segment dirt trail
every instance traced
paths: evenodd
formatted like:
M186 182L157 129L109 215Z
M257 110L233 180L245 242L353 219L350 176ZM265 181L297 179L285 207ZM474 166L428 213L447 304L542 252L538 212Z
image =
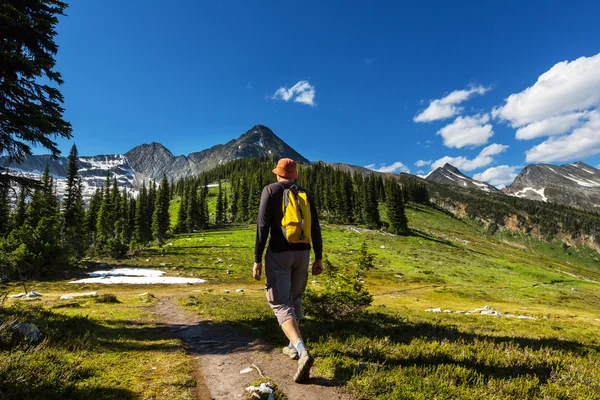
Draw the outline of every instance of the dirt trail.
M154 311L184 343L188 351L194 355L194 369L197 382L196 393L197 400L214 399L240 399L249 385L260 376L256 370L247 374L240 374L241 370L255 365L269 379L277 385L290 400L318 400L353 399L353 397L333 386L325 379L317 377L312 378L304 384L295 384L292 379L296 369L296 361L291 360L282 354L280 349L275 349L258 340L204 320L177 305L174 298L166 297L160 299Z

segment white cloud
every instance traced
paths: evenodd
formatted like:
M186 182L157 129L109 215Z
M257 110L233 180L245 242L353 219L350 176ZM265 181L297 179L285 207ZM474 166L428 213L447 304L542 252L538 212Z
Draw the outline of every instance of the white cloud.
M492 125L488 123L490 118L487 113L482 115L467 116L465 117L459 116L450 124L440 129L437 133L442 136L446 147L455 148L461 148L467 146L479 146L488 143L488 140L494 135Z
M401 162L398 161L388 166L385 165L385 163L380 164L378 169L375 164L372 164L365 166L365 168L384 173L397 173L404 172L409 173L410 169L407 167Z
M582 57L571 62L565 61L557 63L549 70L540 76L535 84L521 92L509 96L506 100L504 105L493 110L493 116L510 122L513 127L520 127L525 125L572 112L586 110L600 106L600 54L590 57Z
M372 64L375 60L375 58L367 58L369 59L365 59L365 63L368 65Z
M306 104L312 106L316 105L314 101L315 96L316 92L315 87L305 80L303 80L296 83L295 85L288 89L287 87L280 87L274 94L271 98L277 100L281 100L286 101L293 100L294 102Z
M494 156L504 152L510 146L498 144L493 144L486 147L473 159L469 159L463 156L457 157L452 157L446 156L437 160L431 164L431 170L434 170L448 163L463 171L470 171L484 167L494 162Z
M545 136L550 136L563 134L569 131L581 123L581 121L588 117L589 113L587 110L583 112L578 112L561 115L545 119L541 121L531 123L518 129L516 133L516 138L522 140L527 140Z
M413 118L413 122L430 122L449 118L459 114L464 108L457 106L461 103L469 99L472 95L477 94L482 95L491 89L481 86L476 86L466 90L456 90L441 99L437 99L430 102L429 106L424 110Z
M589 113L589 120L585 123L576 129L570 134L557 137L552 137L527 151L526 152L526 162L546 162L578 160L600 153L600 111L594 111Z
M488 169L480 173L474 175L473 179L487 182L492 185L501 188L506 186L512 183L519 173L516 171L522 169L522 166L513 166L501 165L503 166L493 167Z
M253 88L252 83L252 81L249 81L246 86L246 89L251 89Z
M413 164L418 167L422 167L428 165L429 165L434 161L432 160L419 160Z
M506 100L504 105L493 110L493 116L506 121L513 127L518 128L516 135L517 139L532 139L547 136L551 137L526 151L526 161L531 162L548 162L577 160L600 153L600 54L589 57L581 57L575 60L559 62L540 76L534 84L521 92L510 95Z

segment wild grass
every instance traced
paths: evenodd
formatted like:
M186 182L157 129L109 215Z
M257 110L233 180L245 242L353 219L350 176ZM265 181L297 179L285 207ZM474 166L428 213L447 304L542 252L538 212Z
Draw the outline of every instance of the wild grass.
M504 232L491 236L477 223L459 220L443 212L430 208L410 205L406 212L413 234L401 237L355 227L323 224L325 252L331 262L342 270L354 263L363 240L375 255L374 268L364 275L365 285L374 297L373 305L353 321L326 321L309 318L301 321L301 329L316 360L315 373L347 388L363 399L562 399L600 399L600 273L599 254L583 248L567 248ZM206 284L180 287L76 285L63 281L29 283L31 287L46 295L34 305L16 307L16 300L9 300L2 314L5 319L9 313L23 320L39 322L44 336L43 346L0 349L0 388L12 398L64 398L66 394L90 398L190 398L193 381L190 361L172 335L156 321L151 308L165 296L181 298L180 303L205 318L241 330L278 346L286 343L264 298L264 283L252 280L254 227L238 226L231 228L176 236L164 248L152 247L135 258L123 260L99 259L89 265L90 269L118 267L150 267L165 270L168 275L207 278ZM465 311L488 305L503 313L532 316L537 320L426 312L429 307ZM60 293L92 290L114 295L121 303L98 303L94 300L58 301ZM324 277L309 278L309 286L317 292L323 288ZM6 286L11 293L21 291L16 283Z
M42 339L38 344L22 340L0 349L0 399L148 399L152 398L191 399L194 382L190 357L185 354L179 341L173 338L168 328L158 324L147 311L139 308L137 299L131 297L120 304L101 302L91 299L76 301L60 301L56 299L46 299L35 305L14 303L0 311L0 320L13 321L24 321L36 324L42 333Z

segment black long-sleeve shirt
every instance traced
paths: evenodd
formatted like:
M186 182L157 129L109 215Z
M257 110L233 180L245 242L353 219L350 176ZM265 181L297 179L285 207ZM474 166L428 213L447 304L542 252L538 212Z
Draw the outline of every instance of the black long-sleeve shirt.
M283 217L282 203L284 190L289 188L295 183L286 181L273 184L266 186L262 192L257 221L257 225L255 247L255 262L260 263L262 259L267 240L270 232L269 248L274 252L282 252L290 250L310 250L312 245L304 243L298 243L290 244L284 236L281 229L281 221ZM315 255L315 259L321 259L323 248L321 231L318 219L317 210L309 194L308 199L311 211L311 237L314 248Z

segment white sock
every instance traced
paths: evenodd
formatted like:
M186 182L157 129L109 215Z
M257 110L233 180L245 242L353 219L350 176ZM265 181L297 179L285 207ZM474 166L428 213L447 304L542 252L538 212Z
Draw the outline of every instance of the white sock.
M299 356L301 356L303 351L307 350L306 349L305 345L302 339L300 338L293 343L293 345L297 351Z
M294 344L290 341L288 345L288 347L291 348L289 349L294 348Z

